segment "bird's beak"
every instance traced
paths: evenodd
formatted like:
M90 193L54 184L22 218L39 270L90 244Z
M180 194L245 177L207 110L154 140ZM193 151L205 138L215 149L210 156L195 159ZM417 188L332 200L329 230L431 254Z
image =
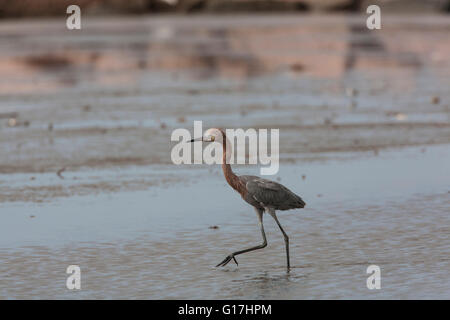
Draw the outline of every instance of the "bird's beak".
M188 142L192 143L193 142L199 141L203 141L203 137L199 137L201 138L197 138L189 140Z

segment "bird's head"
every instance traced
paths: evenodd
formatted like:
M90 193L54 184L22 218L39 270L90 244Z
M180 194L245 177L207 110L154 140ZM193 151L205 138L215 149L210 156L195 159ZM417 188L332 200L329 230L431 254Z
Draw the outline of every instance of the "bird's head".
M222 130L220 129L215 128L211 128L207 130L206 130L203 136L204 137L195 138L189 141L192 142L198 141L209 142L220 142L220 144L223 140L223 136L224 134Z

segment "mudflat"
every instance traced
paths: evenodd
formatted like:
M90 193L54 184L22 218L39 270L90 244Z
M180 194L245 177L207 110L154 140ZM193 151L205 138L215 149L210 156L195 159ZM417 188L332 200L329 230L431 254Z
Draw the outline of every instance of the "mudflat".
M35 20L1 21L0 29L0 189L0 298L245 298L249 299L354 298L450 298L449 230L450 58L450 18L438 15L384 16L382 30L372 31L365 28L365 17L337 15L204 16L188 17L86 17L81 31L68 31L61 20ZM305 209L280 213L279 217L291 239L291 274L284 273L284 242L272 218L265 218L269 246L263 250L240 257L239 267L213 268L230 251L261 242L255 214L225 183L219 167L203 165L174 165L171 161L171 132L178 127L192 130L194 121L203 120L203 127L280 129L280 171L275 178L303 197L307 204ZM78 264L82 271L82 290L72 292L65 287L67 265ZM381 266L382 290L368 290L366 269L371 263ZM234 166L237 174L258 174L257 166Z

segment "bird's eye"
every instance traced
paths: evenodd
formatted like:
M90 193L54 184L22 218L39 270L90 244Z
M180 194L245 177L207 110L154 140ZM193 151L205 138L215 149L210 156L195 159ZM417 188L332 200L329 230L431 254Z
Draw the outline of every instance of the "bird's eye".
M215 140L215 136L211 136L211 141L214 141Z

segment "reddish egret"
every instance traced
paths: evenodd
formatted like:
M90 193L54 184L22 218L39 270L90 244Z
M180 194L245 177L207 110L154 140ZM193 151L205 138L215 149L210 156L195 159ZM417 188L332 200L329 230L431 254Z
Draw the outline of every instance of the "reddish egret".
M238 263L235 257L240 254L264 248L268 245L263 225L263 214L266 210L272 216L279 227L283 235L286 249L287 267L288 273L290 269L289 240L288 236L282 227L276 215L276 210L287 210L297 208L304 208L305 203L302 199L287 188L278 183L255 176L250 176L246 175L238 176L234 174L229 163L230 156L230 152L227 152L227 138L225 133L222 129L211 128L206 131L203 137L190 140L190 142L200 141L209 142L217 141L222 143L223 153L223 158L222 167L225 178L228 184L241 195L244 200L255 208L257 215L263 240L263 244L252 247L231 253L221 262L215 267L224 266L232 260L238 265Z

